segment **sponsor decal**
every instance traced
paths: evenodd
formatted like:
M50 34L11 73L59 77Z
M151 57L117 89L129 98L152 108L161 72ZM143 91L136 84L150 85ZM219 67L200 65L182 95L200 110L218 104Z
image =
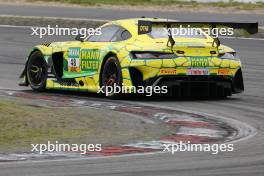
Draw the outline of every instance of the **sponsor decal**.
M89 71L93 70L97 70L99 66L100 52L99 50L95 49L82 49L82 51L79 47L75 47L73 48L69 48L68 59L68 71L71 72Z
M80 60L79 56L80 52L80 48L76 48L78 47L74 48L69 48L68 59L68 71L71 72L80 72Z
M187 69L187 75L209 75L210 74L208 69L204 68L190 68L192 69Z
M169 69L171 68L165 68L167 69L162 69L160 70L160 74L167 75L173 75L177 74L177 73L176 69L171 69L173 68Z
M85 49L81 50L80 59L81 57L81 70L87 71L88 70L97 70L99 66L100 52L99 50L95 49Z
M145 32L149 31L149 26L142 25L141 27L140 25L140 31Z
M191 60L191 66L194 67L205 67L209 66L209 61L208 57L192 57Z
M229 75L229 69L225 68L220 68L218 71L218 75Z

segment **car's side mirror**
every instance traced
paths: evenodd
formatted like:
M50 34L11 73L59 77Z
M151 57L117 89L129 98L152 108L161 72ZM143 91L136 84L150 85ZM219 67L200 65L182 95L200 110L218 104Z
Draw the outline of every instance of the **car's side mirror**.
M84 35L80 34L78 34L75 38L75 40L83 42L85 37Z

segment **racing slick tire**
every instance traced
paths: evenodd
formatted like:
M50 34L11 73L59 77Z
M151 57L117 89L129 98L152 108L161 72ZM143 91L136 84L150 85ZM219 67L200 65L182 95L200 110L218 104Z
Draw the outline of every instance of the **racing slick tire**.
M104 93L103 94L107 97L111 99L117 99L121 98L122 93L120 92L114 92L115 87L123 88L122 87L122 74L121 67L119 61L115 56L112 56L108 58L107 59L103 65L102 68L101 81L101 85L103 88ZM113 91L111 92L107 91L109 90Z
M30 56L27 63L26 74L29 84L32 89L36 91L44 91L46 87L47 73L47 69L48 67L46 62L41 52L39 51L34 51Z

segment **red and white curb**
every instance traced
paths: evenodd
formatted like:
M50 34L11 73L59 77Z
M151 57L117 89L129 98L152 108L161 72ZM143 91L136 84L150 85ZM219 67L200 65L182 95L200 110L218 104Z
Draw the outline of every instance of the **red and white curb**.
M158 121L167 125L171 128L175 129L174 133L168 136L161 136L159 140L147 141L140 141L137 143L109 146L104 146L100 152L88 152L83 155L76 153L69 152L57 153L45 153L41 155L37 154L15 154L9 155L11 160L15 158L19 159L30 160L37 158L42 159L46 157L47 159L62 157L87 157L109 156L144 153L155 152L159 152L163 151L162 144L176 144L180 142L201 143L222 143L232 141L238 137L238 130L233 126L212 116L191 112L186 112L182 110L157 107L146 105L137 105L125 102L105 100L106 101L101 101L95 98L79 97L59 94L39 93L16 91L8 90L10 91L0 91L0 95L5 96L10 96L19 97L36 100L40 102L39 106L59 107L88 107L102 109L106 109L118 112L127 113L144 119L149 122ZM0 156L0 160L7 160L8 156Z

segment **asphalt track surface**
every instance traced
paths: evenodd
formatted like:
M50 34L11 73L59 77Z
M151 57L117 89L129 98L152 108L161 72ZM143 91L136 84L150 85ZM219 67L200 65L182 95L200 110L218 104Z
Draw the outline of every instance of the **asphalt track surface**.
M264 40L225 39L221 41L237 50L244 65L243 69L245 85L245 93L233 96L229 98L220 100L192 100L158 99L129 100L135 103L169 107L202 112L237 120L244 122L256 129L257 134L249 138L238 141L234 143L235 151L216 155L200 152L181 152L173 155L169 154L161 154L138 156L132 156L91 159L83 159L50 161L3 163L0 164L0 176L21 176L25 175L30 176L42 176L47 175L62 176L75 175L82 176L86 175L97 176L111 175L130 176L173 176L177 175L184 176L200 176L204 175L213 176L238 176L264 176L264 74L264 57L263 52L264 44ZM0 88L21 89L16 84L18 76L23 67L23 64L29 48L38 43L53 40L64 40L59 37L55 39L47 38L41 40L36 37L30 36L31 30L19 28L0 27ZM200 20L199 15L195 19ZM0 8L1 14L3 9Z
M0 4L0 14L16 15L27 16L37 16L60 17L65 17L77 18L100 19L104 19L111 20L116 19L133 18L145 16L146 17L157 17L162 18L175 19L185 21L230 21L239 22L243 21L254 22L258 21L260 25L264 26L264 15L252 14L223 14L201 13L179 12L160 12L156 11L130 10L125 9L115 10L99 8L84 8L74 7L76 8L68 7L59 7L27 6L22 5L18 6L10 5L4 5Z

